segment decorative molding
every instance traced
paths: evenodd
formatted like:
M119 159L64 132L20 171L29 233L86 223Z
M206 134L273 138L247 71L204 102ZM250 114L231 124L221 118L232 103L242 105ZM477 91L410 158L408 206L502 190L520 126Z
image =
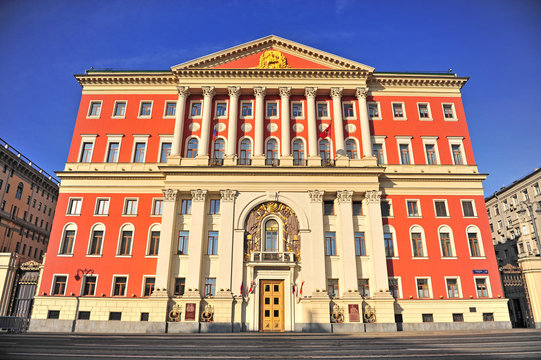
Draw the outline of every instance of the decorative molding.
M232 190L228 189L226 190L222 190L220 191L221 195L221 200L224 202L233 202L237 194L237 190Z
M358 87L356 88L356 92L355 94L358 99L366 99L369 89L365 87Z
M255 68L262 69L285 69L291 67L287 63L286 57L280 51L276 50L267 50L261 55L259 61L259 65Z
M368 204L379 204L380 202L381 197L382 193L381 191L366 191L365 195L366 201L367 199Z
M291 87L279 87L279 91L280 97L284 98L285 97L289 98L291 93Z
M317 95L317 87L305 87L305 97L308 98L315 98Z
M170 189L162 189L162 192L164 196L164 201L176 201L176 198L177 200L179 193L179 191L180 190L168 188Z
M443 87L460 89L465 85L469 78L444 75L434 75L412 74L395 74L397 75L389 74L384 75L374 74L369 79L368 84L370 87L377 86L390 87L388 86L407 87Z
M239 97L240 95L240 86L228 86L228 93L230 97Z
M215 90L214 86L202 86L202 92L205 97L209 96L210 97L212 98L215 94Z
M266 88L264 87L258 86L253 88L254 92L254 95L257 97L265 97L266 92Z
M319 202L319 203L322 202L324 193L324 191L316 190L308 190L308 193L310 198L310 202L314 203Z
M30 271L39 271L41 266L41 264L33 260L31 260L27 262L21 264L20 267L21 270Z
M342 96L343 88L341 87L331 87L330 90L331 97L334 98L336 97L341 98Z
M206 196L207 194L207 190L204 190L199 189L195 190L191 190L192 197L194 202L198 202L205 201Z
M345 191L338 191L337 193L337 197L338 203L352 203L353 191L343 190Z
M187 98L190 94L189 87L187 86L177 86L177 88L178 96L181 97Z

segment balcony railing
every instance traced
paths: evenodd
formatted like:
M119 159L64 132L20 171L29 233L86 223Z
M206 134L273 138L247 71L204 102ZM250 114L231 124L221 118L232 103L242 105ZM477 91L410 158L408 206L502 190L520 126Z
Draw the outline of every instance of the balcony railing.
M224 159L222 158L211 158L209 162L209 165L212 166L222 166L224 161Z
M252 252L250 258L250 262L267 263L283 264L290 263L295 263L295 254L291 252Z
M265 165L274 166L279 166L279 160L274 158L269 158L271 159L266 159L265 161Z
M322 159L321 162L322 166L325 167L331 167L335 166L334 160L332 159Z
M251 165L252 161L251 158L239 158L238 161L238 165Z
M293 159L293 165L296 166L306 166L307 164L306 160L304 159Z

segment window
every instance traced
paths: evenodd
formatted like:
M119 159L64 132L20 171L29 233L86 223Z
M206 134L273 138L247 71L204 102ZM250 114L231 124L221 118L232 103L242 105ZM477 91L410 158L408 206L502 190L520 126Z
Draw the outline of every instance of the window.
M218 199L214 199L210 200L210 209L209 214L219 214L220 212L220 200Z
M343 103L343 117L346 118L353 118L355 117L353 103ZM376 114L377 112L377 105L376 107ZM377 116L378 115L374 116L377 117Z
M323 165L328 164L330 163L331 159L330 144L328 140L324 139L319 142L319 151L322 162Z
M83 144L81 156L80 158L80 162L86 163L91 161L93 147L93 143L89 142L84 142Z
M278 165L278 144L276 140L274 139L269 139L266 144L266 148L265 157L266 157L265 162L266 165L270 165L274 166Z
M478 233L476 232L469 232L467 233L468 239L468 241L470 249L470 253L471 257L481 257L482 255L481 250L479 244Z
M404 112L404 108L403 103L392 103L393 116L396 120L398 118L400 119L405 118Z
M444 119L455 119L453 108L453 104L442 104L443 109Z
M302 140L300 139L295 139L293 142L293 165L296 166L304 166L305 164L305 155L304 144Z
M119 246L118 255L124 256L128 256L131 255L131 246L133 235L133 231L129 230L125 230L121 231L121 237Z
M271 117L276 117L277 115L277 103L275 102L268 102L267 104L267 108L266 117L270 118Z
M279 249L278 237L279 231L279 226L277 221L273 219L269 219L265 224L265 246L264 250L270 252L277 252Z
M391 217L392 215L392 205L390 201L391 200L381 200L380 203L382 217Z
M339 286L338 279L328 279L327 286L327 292L330 298L338 298L339 296Z
M526 190L525 188L522 192L523 200L525 201L529 201L529 196L527 188ZM19 198L20 200L20 197Z
M366 256L365 236L365 232L355 232L354 234L355 248L356 256Z
M150 236L150 241L148 251L148 255L151 256L157 256L158 254L159 249L160 231L151 231Z
M167 162L167 159L171 153L171 151L172 143L162 143L161 147L160 156L160 162L163 163Z
M205 283L205 297L211 297L215 296L216 286L216 278L206 278Z
M47 319L59 319L60 311L58 310L48 310L47 317Z
M139 115L141 117L149 117L151 116L152 102L148 102L144 101L140 103L142 104L141 105Z
M400 298L400 294L399 279L397 278L389 278L388 280L389 286L389 290L394 298Z
M223 160L225 156L225 141L222 139L216 139L214 143L214 146L213 159L216 163L217 164L223 164Z
M209 231L208 234L207 255L217 255L218 241L218 232L216 231Z
M477 297L481 298L482 297L489 297L489 294L487 284L487 278L475 278L476 289L477 293Z
M433 314L422 314L422 319L423 323L432 322L433 322Z
M240 146L240 153L239 162L238 160L239 165L250 165L251 163L251 159L252 147L251 142L250 140L245 138L241 141Z
M354 140L353 139L350 139L346 140L346 153L349 159L356 159L358 158L357 153L357 146Z
M429 279L427 278L418 278L417 280L416 278L417 288L417 294L419 299L424 298L430 298L431 296L430 297Z
M144 162L145 158L145 155L146 143L137 142L135 145L135 149L134 158L133 162L138 163L140 163Z
M118 162L119 150L120 144L117 142L110 142L109 145L107 157L107 162L112 163Z
M389 232L384 232L384 241L386 257L394 257L395 255L394 250L394 246L393 233Z
M535 193L536 196L541 195L541 189L539 184L537 183L533 185Z
M91 101L90 104L89 110L88 117L96 117L96 118L100 116L102 103L100 102L102 101Z
M187 255L188 251L188 249L189 231L185 231L181 230L179 233L178 243L177 254L183 255Z
M400 159L400 163L403 164L410 164L410 156L409 145L407 144L399 144Z
M165 109L165 116L168 117L174 117L176 114L176 103L174 102L166 102Z
M461 200L462 205L463 215L465 217L474 217L476 216L475 209L474 205L473 200Z
M159 216L163 214L163 200L161 199L154 199L153 203L152 214L153 215Z
M446 227L442 227L439 231L439 235L442 254L442 257L450 257L454 256L453 253L453 249L451 240L450 229Z
M303 103L301 102L292 102L291 106L292 108L292 117L303 117Z
M436 165L437 163L436 153L434 144L425 144L425 147L427 162L428 165Z
M465 165L466 163L466 159L464 155L463 141L464 137L447 137L450 147L452 157L454 166L455 165Z
M191 214L191 208L192 200L190 199L183 199L181 203L181 213L182 215Z
M413 257L425 257L423 245L423 237L419 227L413 227L411 233L410 233L413 252Z
M326 255L329 256L335 256L336 254L336 237L335 232L326 232L325 235L325 241Z
M16 199L21 199L23 190L23 183L21 182L20 181L17 187L16 193L15 195Z
M464 322L464 318L462 313L454 313L452 314L453 320L453 322Z
M426 103L420 103L419 105L418 103L419 118L422 119L429 119L431 118L429 109L429 105Z
M89 311L79 311L78 314L78 320L89 320L91 312Z
M459 298L460 296L459 290L458 279L456 278L447 278L446 281L447 290L447 294L448 298Z
M352 203L352 210L353 216L361 216L363 215L363 211L362 202L354 201Z
M186 156L186 158L194 158L197 156L198 152L198 139L194 138L191 138L188 142Z
M379 108L377 103L369 103L368 106L369 117L372 118L379 118Z
M149 321L149 313L147 312L141 312L140 321Z
M126 102L122 101L117 101L115 104L113 116L116 117L124 117L126 112Z
M419 202L418 200L407 200L407 207L408 217L420 217Z
M126 199L125 202L124 215L137 215L137 204L138 200L136 199Z
M192 102L191 110L190 115L191 113L191 117L199 117L201 116L202 104L201 102Z
M85 296L94 296L95 294L97 281L97 277L92 275L85 275L83 278L83 291L82 295Z
M104 231L102 230L93 230L91 234L90 247L89 245L88 255L97 255L101 254L101 250L104 236Z
M121 321L122 316L122 312L110 312L109 315L109 320L112 321Z
M446 201L444 200L434 200L435 210L436 217L448 217L447 206Z
M216 105L216 117L226 117L227 115L227 103L225 102L217 102Z
M144 292L143 296L147 297L151 295L154 290L155 286L155 278L153 277L147 277L145 278L144 287Z
M65 293L67 281L67 276L61 275L58 275L54 276L52 295L64 295Z
M334 215L334 202L332 201L324 201L323 204L324 215Z
M175 278L174 293L175 296L181 296L184 294L185 290L185 278Z
M359 294L364 298L366 298L370 296L369 289L369 279L358 279L358 286Z
M324 103L317 103L317 117L320 118L328 117L328 106L326 102Z
M383 144L373 144L373 156L376 157L378 166L379 165L384 164Z
M72 228L72 224L68 225L64 231L59 254L62 255L71 255L73 254L73 250L75 238L76 230Z
M127 277L125 276L115 276L114 279L113 292L113 296L125 296L126 292L127 282Z
M241 116L244 117L252 117L252 103L250 102L242 102L241 105Z
M109 199L98 198L96 201L96 204L95 215L108 215L109 207Z

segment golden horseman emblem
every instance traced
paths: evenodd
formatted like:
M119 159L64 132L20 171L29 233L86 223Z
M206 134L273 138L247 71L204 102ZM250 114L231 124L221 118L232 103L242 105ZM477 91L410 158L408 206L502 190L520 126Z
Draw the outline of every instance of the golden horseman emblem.
M275 50L268 50L262 54L259 61L259 65L255 68L260 69L280 69L289 68L286 57L279 51Z

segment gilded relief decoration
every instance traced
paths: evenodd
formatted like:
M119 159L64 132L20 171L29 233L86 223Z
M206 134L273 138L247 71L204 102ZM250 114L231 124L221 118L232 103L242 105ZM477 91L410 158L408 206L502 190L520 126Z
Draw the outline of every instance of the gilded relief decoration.
M293 252L297 261L300 261L300 252L299 223L297 217L291 208L282 203L271 201L261 204L252 210L248 218L246 225L247 236L245 242L245 259L248 260L251 252L257 252L262 251L262 244L261 240L262 232L262 221L269 215L275 215L281 220L283 232L282 235L284 252Z
M259 65L255 68L260 69L279 69L290 68L288 64L287 65L287 60L285 56L279 51L275 50L269 50L264 52L261 56L259 60Z

